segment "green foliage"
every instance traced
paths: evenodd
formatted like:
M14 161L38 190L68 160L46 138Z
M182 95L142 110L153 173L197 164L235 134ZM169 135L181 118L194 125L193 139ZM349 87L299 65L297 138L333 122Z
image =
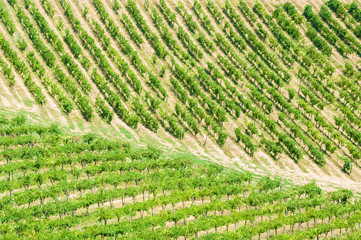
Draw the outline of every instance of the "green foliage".
M270 140L268 140L264 138L262 138L260 142L265 148L269 153L271 153L273 157L277 158L283 151L279 143L276 143Z
M236 128L235 131L236 138L236 142L240 142L241 141L245 146L246 152L247 150L252 157L254 153L257 149L257 145L252 142L250 137L248 135L242 134L240 128Z
M114 0L113 3L113 8L116 12L117 11L121 8L121 6L118 1L119 0Z
M348 158L345 158L343 159L344 163L342 170L343 172L348 174L351 175L352 169L352 160Z
M254 122L252 123L248 123L247 128L247 133L252 136L254 134L258 134L258 130L254 123Z
M339 155L344 162L339 169L349 174L361 158L360 111L359 65L357 60L361 55L361 45L358 40L361 36L361 11L356 3L345 5L337 0L330 0L318 9L306 5L301 13L290 1L277 6L271 11L259 2L252 4L244 1L220 3L195 1L189 6L179 1L174 6L163 0L156 4L129 0L124 5L126 12L120 13L120 0L113 0L109 9L101 0L93 0L89 6L80 6L81 16L73 13L73 6L65 0L59 1L60 13L46 0L41 1L40 7L31 0L24 0L21 6L15 1L7 1L0 5L0 20L5 32L0 36L1 60L1 75L12 94L20 86L25 85L37 103L45 105L46 95L50 97L64 113L72 118L79 111L88 122L95 118L94 111L107 123L111 123L115 116L140 134L145 134L143 126L162 138L168 134L158 130L163 129L176 138L203 142L208 147L207 141L215 142L226 151L235 141L252 157L259 147L275 159L291 157L297 163L302 159L314 161L321 168L330 160ZM149 235L155 239L181 237L189 233L192 239L196 225L187 228L175 223L175 230L160 233L155 230ZM42 189L50 181L64 180L64 175L52 170L43 178L35 175L25 181L24 188L38 184ZM116 231L121 235L141 238L146 235L144 231L128 234L126 230L114 228L112 224L106 224L103 229L92 228L91 233L106 230L101 237L108 238ZM233 239L243 239L266 229L274 229L281 224L277 221L254 227L253 232L240 229ZM100 172L112 168L111 163L100 166L85 166L84 172L90 179ZM67 171L65 166L71 160L61 154L54 159L46 155L49 162L61 162L62 172ZM137 211L128 208L116 216L122 219L123 214L139 219ZM182 213L169 214L169 219L176 222L183 217ZM11 171L12 167L6 167L6 179L17 178ZM95 182L94 189L112 185L108 182ZM222 220L215 218L208 224L216 229ZM256 193L251 193L253 206L261 202ZM138 185L142 178L131 176L127 181ZM23 127L19 125L13 130L0 130L8 135ZM135 197L136 190L130 188L128 197ZM36 168L42 165L43 160L28 158L36 161ZM106 221L107 217L97 217L92 221ZM20 155L12 156L10 150L6 155L16 160ZM3 184L10 189L17 186L8 185L8 180ZM57 28L52 28L49 19L55 22ZM69 231L76 229L69 221ZM218 207L213 193L214 209ZM3 146L11 149L8 140ZM145 173L149 169L137 166ZM14 28L17 23L21 24L21 29ZM235 132L235 140L228 131ZM81 227L74 236L82 233ZM69 236L62 232L60 238ZM70 27L65 29L64 20ZM89 233L88 239L96 237ZM23 141L33 146L30 140ZM157 225L150 229L161 229ZM251 216L247 221L257 219ZM61 228L54 224L53 229ZM200 194L206 196L206 190Z
M17 116L11 119L10 123L14 126L20 126L24 125L26 121L26 117L24 115L21 115Z
M295 98L296 94L295 90L294 90L290 88L287 89L288 93L289 100L291 100Z
M28 46L27 45L27 44L23 38L22 40L18 42L18 46L19 50L24 51L26 50Z
M217 143L221 146L223 146L225 143L228 137L227 134L226 134L223 132L219 132L218 135Z
M41 3L44 9L48 15L52 18L54 16L55 12L55 11L52 7L51 3L47 0L42 0Z
M107 107L105 103L101 98L97 97L95 103L97 106L100 113L101 118L105 119L108 122L106 123L111 123L112 120L114 115L112 111Z
M343 189L331 193L323 194L320 188L314 182L301 186L288 186L283 179L264 177L259 178L248 172L234 171L216 163L197 163L187 157L170 157L165 155L162 150L152 145L134 148L119 140L103 138L93 133L82 135L63 135L57 126L44 127L37 125L27 125L23 116L18 116L10 120L6 118L0 119L0 154L4 162L0 168L0 174L2 178L1 191L4 195L0 200L4 213L1 234L7 237L17 237L29 234L37 238L87 238L116 237L120 235L130 234L137 239L153 237L157 239L178 238L197 236L199 232L203 232L201 239L238 239L251 238L278 229L291 226L285 233L279 233L278 238L288 237L294 224L315 222L307 228L293 232L300 238L306 234L312 238L318 235L338 229L355 227L360 220L360 204L357 200L352 204L354 196L351 191ZM221 227L233 227L224 233L217 230ZM172 226L164 227L169 222L176 223ZM319 224L322 219L326 224ZM332 218L332 223L326 221Z
M331 199L334 201L337 201L341 203L342 204L346 204L347 200L351 198L353 195L353 193L349 190L345 189L341 189L337 191L332 193L331 195Z

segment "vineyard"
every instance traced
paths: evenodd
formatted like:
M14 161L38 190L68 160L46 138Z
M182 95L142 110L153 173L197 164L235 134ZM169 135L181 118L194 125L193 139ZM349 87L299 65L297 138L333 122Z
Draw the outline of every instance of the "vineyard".
M272 238L287 239L342 238L359 239L361 216L359 199L361 183L361 7L358 3L330 0L321 4L292 1L274 5L265 1L250 1L102 0L9 0L0 2L0 117L0 128L1 234L12 240L16 236L27 238L65 238L185 239L189 238L222 239ZM52 123L59 122L60 126L30 122L21 114L11 118L8 109L15 106L17 111L40 112L38 119L51 119ZM80 125L106 129L107 137L84 131L64 131L64 122L74 122ZM175 155L184 149L208 161L197 161ZM118 140L118 131L126 135ZM285 183L293 179L297 186Z
M0 191L1 197L0 234L7 239L23 238L40 239L92 239L96 238L121 239L185 239L189 238L212 239L262 239L271 237L277 239L308 239L334 237L357 239L361 236L361 202L348 190L340 190L328 193L323 192L314 182L296 187L286 184L284 180L265 177L256 177L249 172L232 171L217 164L199 164L185 158L166 158L159 149L152 147L136 149L119 140L107 140L92 134L77 136L66 135L55 125L47 126L27 124L25 118L20 116L10 119L0 118L0 144L2 160L0 170L1 178Z

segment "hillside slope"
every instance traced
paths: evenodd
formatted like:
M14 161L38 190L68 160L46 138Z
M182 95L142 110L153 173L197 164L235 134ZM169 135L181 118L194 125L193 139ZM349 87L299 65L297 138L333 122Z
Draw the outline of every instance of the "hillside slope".
M207 1L177 3L173 1L49 1L18 1L0 2L1 110L4 114L16 115L21 111L35 122L57 122L70 133L94 131L106 136L120 136L134 143L153 143L176 152L190 152L200 158L215 161L231 168L249 170L258 174L281 176L302 184L314 179L325 189L341 187L356 190L361 190L359 161L361 157L359 59L361 54L360 9L357 4L345 4L332 0L324 4L315 1L313 6L289 2L278 5L238 1L222 3Z
M183 239L191 238L214 239L309 239L333 237L355 239L360 238L361 200L348 190L340 190L330 193L324 192L314 183L298 186L289 185L284 179L254 176L248 172L240 172L215 164L197 163L190 159L181 157L173 158L165 156L159 149L151 147L143 148L134 148L121 140L101 138L93 134L77 135L63 134L59 128L53 125L49 126L28 124L24 117L15 117L11 119L0 118L0 223L0 235L2 239Z

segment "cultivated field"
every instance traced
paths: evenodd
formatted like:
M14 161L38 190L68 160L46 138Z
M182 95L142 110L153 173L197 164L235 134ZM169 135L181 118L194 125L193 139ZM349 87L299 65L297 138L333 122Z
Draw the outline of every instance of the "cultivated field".
M360 203L350 190L340 190L329 193L323 192L314 182L301 186L291 186L281 179L277 178L273 180L268 177L255 177L250 173L225 169L219 164L198 164L187 158L173 158L165 157L160 150L152 147L137 149L119 140L110 140L90 134L79 136L63 135L57 126L28 125L24 117L16 117L9 120L4 118L0 119L1 147L3 160L0 167L1 205L1 222L0 233L4 239L75 239L113 238L130 239L181 239L192 238L215 239L249 239L253 238L304 239L335 237L346 237L353 239L360 237L361 207Z
M54 229L59 238L77 236L81 238L108 237L143 238L148 235L156 239L163 238L194 237L235 239L277 236L287 239L291 233L299 239L352 234L350 238L357 238L358 199L351 196L360 194L361 184L361 108L360 74L361 62L361 5L355 2L339 1L210 1L59 0L9 0L0 2L0 115L2 119L1 145L3 210L5 223L2 233L21 234L26 238L34 234L48 238ZM173 187L150 195L153 175ZM180 192L194 188L196 196L179 199ZM335 207L348 210L341 214L334 212ZM44 213L46 203L54 209ZM14 215L29 219L19 222ZM125 202L120 196L134 197ZM312 180L327 193L321 193ZM40 228L29 227L30 220ZM87 196L93 199L86 208ZM207 217L208 207L214 215ZM39 189L33 197L31 189ZM239 219L247 221L239 226ZM60 127L49 127L54 122ZM51 152L43 153L48 147ZM193 181L202 182L196 186Z

